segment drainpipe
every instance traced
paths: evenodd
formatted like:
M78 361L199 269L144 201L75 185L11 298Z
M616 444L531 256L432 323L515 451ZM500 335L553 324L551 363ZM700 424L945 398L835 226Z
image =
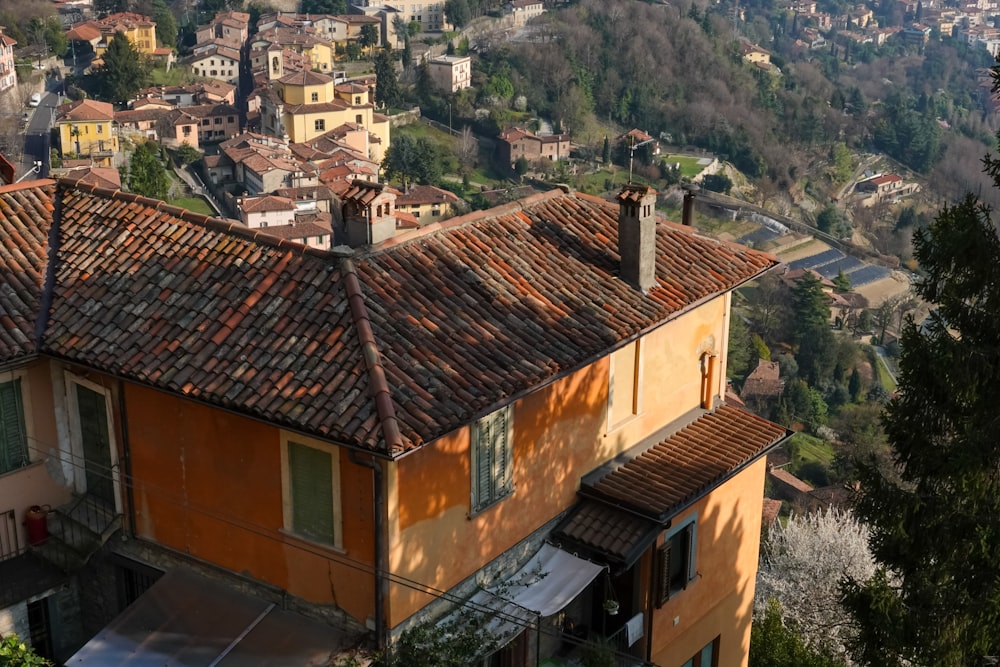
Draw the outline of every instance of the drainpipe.
M373 472L373 504L375 567L375 591L374 606L376 642L379 650L384 650L388 645L387 631L385 615L385 602L388 596L388 556L385 543L385 509L386 505L382 469L379 463L373 458L359 459L356 451L350 450L349 455L350 461L357 465L370 468Z
M121 427L122 457L123 470L119 480L124 487L128 509L129 526L123 528L133 539L136 534L136 512L134 498L134 491L128 434L128 425L124 392L124 383L119 379L118 386L118 408Z

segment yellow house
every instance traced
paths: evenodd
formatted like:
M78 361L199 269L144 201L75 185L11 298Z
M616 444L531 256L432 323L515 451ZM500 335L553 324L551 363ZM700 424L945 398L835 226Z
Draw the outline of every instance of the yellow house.
M379 162L390 143L390 127L388 118L374 111L368 88L357 84L344 84L336 87L332 78L324 74L310 71L303 71L284 76L276 82L277 95L271 95L262 100L262 121L265 131L278 136L287 135L291 143L299 143L311 140L345 124L354 123L363 127L372 135L369 144L369 159Z
M282 48L299 54L308 60L310 69L326 72L333 70L335 54L335 47L333 43L311 32L296 30L287 27L279 26L260 31L251 41L251 51L267 50L272 46L278 46Z
M66 157L68 153L83 157L89 157L101 166L113 166L113 157L119 150L117 132L113 129L114 109L112 104L93 100L85 99L73 103L59 110L55 123L59 130L61 156Z
M101 57L107 49L109 43L116 33L124 33L136 49L141 53L151 55L155 52L157 48L155 28L156 24L149 17L130 12L119 12L93 22L97 25L101 32L102 38L95 48L97 57Z

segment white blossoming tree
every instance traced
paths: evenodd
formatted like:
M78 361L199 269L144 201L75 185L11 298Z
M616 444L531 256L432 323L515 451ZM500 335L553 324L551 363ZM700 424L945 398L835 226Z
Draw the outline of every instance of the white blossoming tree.
M831 508L825 511L790 517L785 525L776 521L763 542L755 596L755 614L764 614L771 600L779 602L784 622L794 624L808 644L834 655L846 657L846 646L856 633L852 619L841 604L841 582L846 576L863 582L875 573L875 564L868 545L869 530L850 511Z

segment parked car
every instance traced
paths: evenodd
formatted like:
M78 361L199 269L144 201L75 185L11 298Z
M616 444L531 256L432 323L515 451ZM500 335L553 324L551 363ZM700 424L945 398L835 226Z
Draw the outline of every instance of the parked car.
M41 97L40 93L37 92L32 94L28 103L30 107L37 107L40 105Z

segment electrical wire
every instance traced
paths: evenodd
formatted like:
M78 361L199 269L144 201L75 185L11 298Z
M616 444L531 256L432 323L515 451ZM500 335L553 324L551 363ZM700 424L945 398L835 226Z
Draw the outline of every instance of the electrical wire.
M339 553L302 543L291 543L251 523L247 523L233 515L210 510L198 504L193 504L161 487L143 482L142 486L144 491L168 503L263 538L326 559L376 578L383 578L392 583L486 616L497 618L522 630L534 630L541 636L560 638L571 643L582 644L582 640L558 631L544 628L540 622L536 623L527 622L520 616L460 597L453 593L390 571L382 570L376 566ZM115 466L109 467L89 462L82 458L32 436L28 436L27 440L46 447L28 446L29 450L45 457L68 463L71 467L113 482L116 475ZM135 488L136 478L118 469L117 476L120 483L127 483ZM612 649L617 656L634 660L635 656ZM501 598L496 598L508 604L517 604ZM59 456L52 457L49 452L54 450Z

